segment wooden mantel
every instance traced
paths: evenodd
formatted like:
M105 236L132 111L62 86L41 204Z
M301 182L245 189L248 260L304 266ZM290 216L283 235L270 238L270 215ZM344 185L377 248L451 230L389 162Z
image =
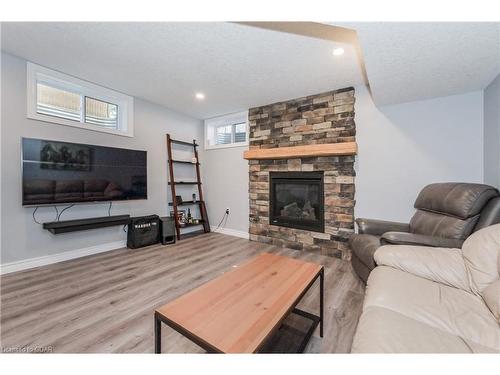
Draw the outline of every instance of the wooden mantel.
M356 142L341 142L339 143L317 144L298 146L273 148L257 149L252 149L244 152L243 157L248 160L277 159L289 159L303 157L339 156L357 155L357 146Z

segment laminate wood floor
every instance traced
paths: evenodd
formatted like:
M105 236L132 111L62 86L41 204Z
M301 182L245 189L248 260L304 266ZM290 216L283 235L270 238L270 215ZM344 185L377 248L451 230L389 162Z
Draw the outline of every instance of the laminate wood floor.
M215 233L211 233L183 240L174 245L149 247L135 250L121 249L6 275L0 276L1 306L0 335L3 352L25 347L60 353L154 353L153 310L228 270L261 252L272 252L325 265L325 338L320 338L317 330L305 350L310 353L348 353L361 310L364 292L363 286L354 274L349 262L316 254L282 248ZM292 314L265 347L265 352L292 352L307 330L307 321ZM162 330L162 348L164 352L183 353L204 352L200 348L165 325ZM319 285L314 285L299 304L299 308L317 313L319 308Z

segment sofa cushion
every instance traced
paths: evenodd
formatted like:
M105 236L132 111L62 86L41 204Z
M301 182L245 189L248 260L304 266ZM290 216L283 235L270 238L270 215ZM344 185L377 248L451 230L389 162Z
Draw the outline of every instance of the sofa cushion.
M389 309L376 306L369 306L363 312L358 324L351 349L351 353L472 353L497 352L492 349L475 343L416 320Z
M455 239L463 240L468 237L473 230L479 218L479 215L474 216L467 219L461 219L454 217L432 212L422 210L418 210L413 216L410 222L410 233L434 236Z
M368 280L363 312L370 307L379 307L393 311L436 329L443 331L479 345L500 351L500 329L496 319L480 297L460 289L447 286L418 277L400 270L385 266L379 266L372 271Z
M373 257L375 252L380 246L380 236L365 234L352 235L349 240L349 244L350 248L357 258L365 265L372 270L376 265Z
M462 247L462 252L467 270L469 274L469 281L472 291L477 294L481 295L484 290L500 278L500 224L496 224L476 232L469 237L464 243Z
M433 281L470 292L470 287L467 274L467 270L464 263L461 250L450 248L436 248L421 246L395 245L386 245L380 247L374 255L375 261L379 266L388 266L428 280Z
M435 212L457 217L463 219L478 215L482 209L490 199L499 195L498 191L494 188L490 186L482 184L462 183L435 183L426 186L421 190L413 206L417 209Z
M493 314L496 318L500 325L500 280L497 281L488 286L483 292L483 298L485 302Z

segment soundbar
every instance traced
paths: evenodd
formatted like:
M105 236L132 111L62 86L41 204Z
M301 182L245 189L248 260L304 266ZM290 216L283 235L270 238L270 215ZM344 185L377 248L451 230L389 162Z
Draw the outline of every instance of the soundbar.
M123 225L128 224L130 220L130 215L116 215L112 216L91 218L72 220L43 223L43 228L49 231L54 234L59 234L77 231L80 231L105 227Z

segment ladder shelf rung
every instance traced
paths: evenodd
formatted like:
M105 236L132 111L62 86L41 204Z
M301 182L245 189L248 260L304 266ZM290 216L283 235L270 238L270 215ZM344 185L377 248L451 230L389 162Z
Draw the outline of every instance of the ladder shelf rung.
M203 219L202 221L201 219L198 223L194 224L195 223L187 224L189 223L179 224L180 228L192 227L193 226L203 225L204 223Z
M181 203L177 203L176 205L178 206L193 205L205 203L202 201L184 201ZM169 206L173 206L173 202L168 202Z
M195 143L191 142L182 141L178 140L170 139L170 142L173 143L180 145L189 146L191 146L198 147L199 145Z
M174 184L177 185L201 185L201 182L191 181L187 182L181 181L178 182L174 181ZM167 183L170 185L173 183L169 182Z
M197 163L190 162L192 161L176 160L170 160L170 162L174 163L187 164L194 165L192 166L200 165L200 163L196 162Z

